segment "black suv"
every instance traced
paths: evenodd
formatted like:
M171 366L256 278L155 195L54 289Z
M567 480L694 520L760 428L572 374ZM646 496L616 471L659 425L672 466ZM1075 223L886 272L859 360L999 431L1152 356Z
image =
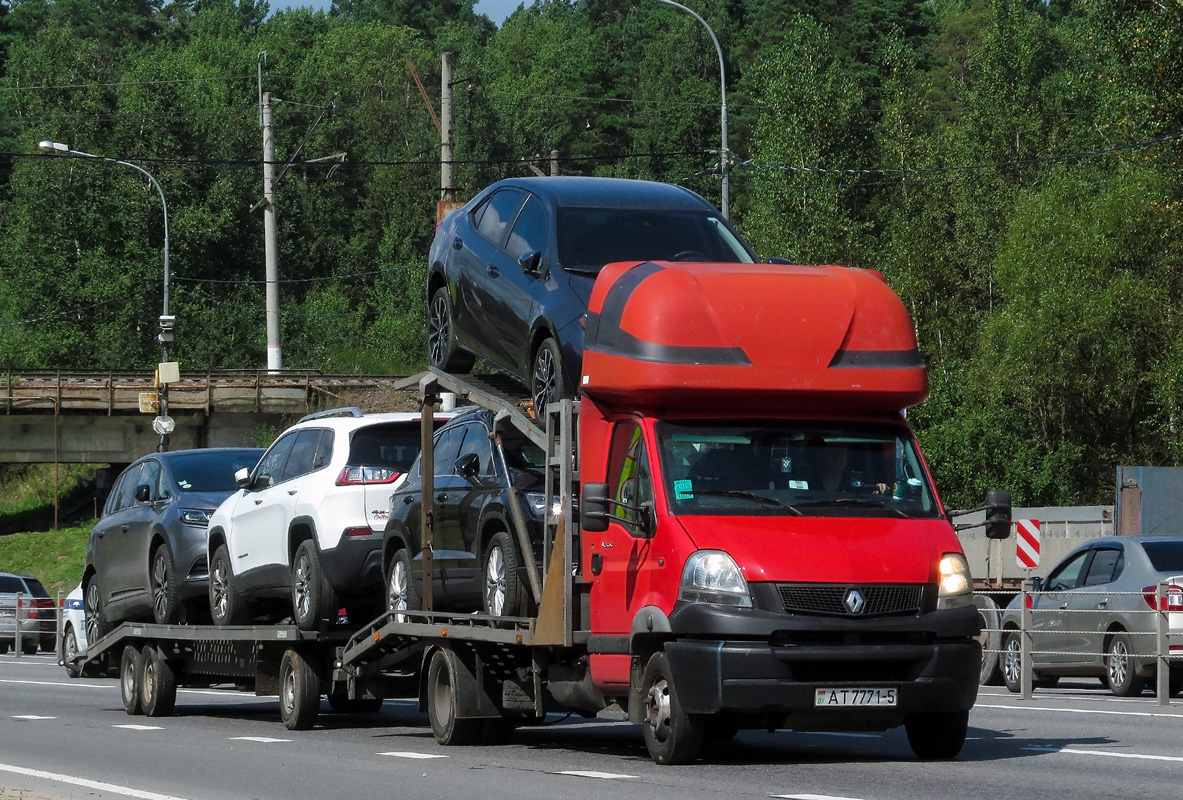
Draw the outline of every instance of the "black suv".
M536 559L540 558L546 515L544 490L544 451L515 430L503 432L499 448L493 440L494 416L490 410L478 409L459 414L435 433L433 451L435 508L433 550L433 606L464 611L480 610L491 615L524 615L529 609L528 578L512 523L509 486L514 487ZM383 548L386 565L386 604L388 610L418 609L422 607L421 539L420 512L422 492L421 459L417 459L405 482L393 493Z
M754 253L714 206L700 196L680 186L637 180L583 177L505 179L490 186L439 224L430 252L428 287L429 317L429 356L432 366L451 372L467 372L476 356L488 361L528 386L537 409L560 397L573 396L579 384L588 303L595 277L605 264L617 262L664 261L754 263Z

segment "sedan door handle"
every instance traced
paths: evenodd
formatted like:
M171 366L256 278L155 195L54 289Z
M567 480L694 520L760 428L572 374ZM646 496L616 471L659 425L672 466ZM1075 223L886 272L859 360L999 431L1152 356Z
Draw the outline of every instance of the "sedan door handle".
M1068 603L1066 602L1062 604L1059 607L1060 610L1066 610L1068 607Z
M1108 598L1103 598L1097 604L1099 608L1103 608L1107 607L1107 604L1109 600Z
M460 250L463 248L463 241L459 236L455 236L452 241L452 245L453 249Z
M293 496L297 494L298 490L290 490L287 492L289 496Z

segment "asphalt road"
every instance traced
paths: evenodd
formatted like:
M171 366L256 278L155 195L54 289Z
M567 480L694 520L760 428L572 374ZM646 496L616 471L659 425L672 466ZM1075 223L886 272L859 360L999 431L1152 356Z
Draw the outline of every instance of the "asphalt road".
M143 798L147 800L267 800L373 798L605 798L618 792L632 800L683 798L769 798L892 800L935 798L954 800L1025 797L1088 800L1175 797L1183 784L1183 700L1163 708L1149 695L1136 699L1114 699L1093 680L1040 691L1026 703L1003 688L984 687L971 717L969 738L959 758L949 762L916 761L901 730L873 735L743 732L735 740L713 748L701 764L659 768L648 759L638 728L623 722L552 717L544 727L519 730L508 747L443 748L435 743L425 720L413 703L388 701L379 714L351 718L335 715L325 706L314 730L291 733L279 721L277 700L222 690L179 690L176 715L164 718L129 717L123 710L115 679L69 679L50 655L18 658L0 655L0 800Z

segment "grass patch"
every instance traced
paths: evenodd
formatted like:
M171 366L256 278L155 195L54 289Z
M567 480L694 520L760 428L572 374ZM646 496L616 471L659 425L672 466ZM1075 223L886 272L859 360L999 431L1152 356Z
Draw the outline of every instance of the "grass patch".
M60 498L66 496L93 480L97 465L75 464L62 464L57 466L57 475L55 480L55 467L51 464L33 464L29 465L10 465L0 469L0 516L13 514L54 505L55 487Z
M59 590L66 594L81 581L90 525L78 527L39 532L17 533L0 537L0 571L31 574L40 580L53 597Z

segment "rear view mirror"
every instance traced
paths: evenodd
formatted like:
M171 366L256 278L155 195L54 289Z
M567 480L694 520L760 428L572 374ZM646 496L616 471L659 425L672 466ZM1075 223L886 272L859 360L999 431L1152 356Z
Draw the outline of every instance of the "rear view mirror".
M1009 492L1002 490L989 490L986 497L986 507L985 530L988 539L1005 539L1010 536L1011 528L1011 496Z
M541 252L537 251L530 251L521 256L518 260L518 262L524 272L528 274L534 274L538 271L541 261Z
M134 499L140 503L149 503L151 500L151 487L147 484L138 484L134 490Z
M454 463L454 469L456 474L470 481L474 480L479 473L480 465L480 456L476 453L468 453L458 458Z
M248 468L241 468L235 472L235 482L238 487L244 489L251 489L251 483L250 472Z
M606 483L589 483L584 485L582 500L580 504L580 526L583 531L590 532L602 532L608 529L607 506L608 487Z

